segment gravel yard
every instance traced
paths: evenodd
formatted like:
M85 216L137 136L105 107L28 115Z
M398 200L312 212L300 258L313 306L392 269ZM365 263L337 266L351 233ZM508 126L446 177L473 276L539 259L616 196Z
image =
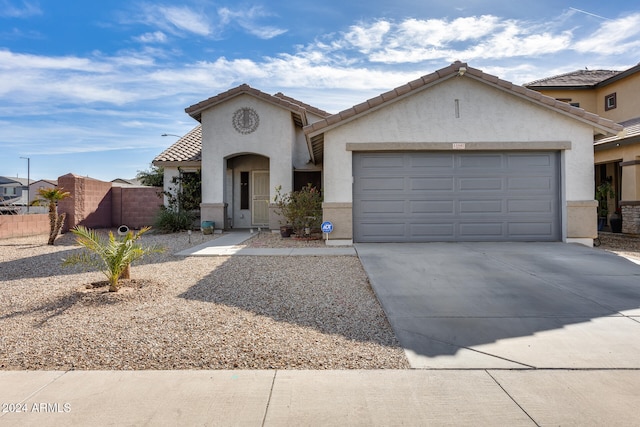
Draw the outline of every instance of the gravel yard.
M640 262L640 236L624 234L600 232L599 236L601 243L600 249L606 250L617 254Z
M152 254L132 266L132 278L118 293L108 293L105 286L86 286L106 280L104 275L81 266L61 267L61 260L78 249L71 234L62 235L53 246L46 246L46 236L0 239L0 370L133 369L356 369L407 368L408 363L371 289L357 257L175 257L174 253L212 238L194 232L189 245L187 233L167 235L149 234L141 237L146 244L158 243L168 248L165 254ZM322 241L297 241L262 232L247 243L250 247L305 246L323 245Z
M357 257L175 257L174 253L216 237L194 233L189 244L187 233L166 235L150 234L143 236L144 243L164 245L167 253L150 255L132 268L132 279L117 293L107 293L103 275L82 266L61 267L61 259L78 250L71 234L62 235L53 246L46 246L46 236L0 239L0 370L98 369L359 369L408 368L408 363L368 283ZM640 261L640 237L601 232L599 250L608 250ZM281 239L279 235L263 232L246 242L246 247L324 247L322 240Z

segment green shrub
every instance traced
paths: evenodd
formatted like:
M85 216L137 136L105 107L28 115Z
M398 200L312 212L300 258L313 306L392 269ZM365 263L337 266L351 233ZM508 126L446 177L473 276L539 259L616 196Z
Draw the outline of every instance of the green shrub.
M155 218L154 223L154 228L160 231L169 233L170 232L177 232L191 229L195 217L191 212L183 210L177 210L163 206L162 206Z
M282 194L281 191L281 186L276 187L276 194L274 201L276 208L275 212L281 215L285 218L287 225L291 225L298 236L303 236L305 228L315 229L320 227L322 219L322 196L321 192L310 184L300 190Z

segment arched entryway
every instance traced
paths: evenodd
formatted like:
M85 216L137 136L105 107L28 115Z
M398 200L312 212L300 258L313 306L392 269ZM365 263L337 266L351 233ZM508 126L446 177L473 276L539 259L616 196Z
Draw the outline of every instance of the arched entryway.
M225 193L225 202L227 206L227 222L229 228L250 228L269 227L270 182L270 162L268 157L255 154L241 154L226 158Z

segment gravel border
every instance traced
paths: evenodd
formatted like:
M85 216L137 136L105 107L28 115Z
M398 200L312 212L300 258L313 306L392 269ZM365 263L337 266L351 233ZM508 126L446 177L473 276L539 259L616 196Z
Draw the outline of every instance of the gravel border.
M174 253L216 237L193 233L190 244L188 233L143 235L144 244L161 244L169 249L165 254L152 254L132 267L132 279L117 293L108 293L105 286L86 286L106 280L102 273L87 271L83 266L61 267L61 260L78 249L71 234L62 235L53 247L46 245L46 235L0 240L0 358L0 370L56 370L79 369L109 370L176 369L365 369L408 368L408 363L356 257L175 257ZM322 241L283 241L278 234L262 233L248 241L248 245L323 245Z

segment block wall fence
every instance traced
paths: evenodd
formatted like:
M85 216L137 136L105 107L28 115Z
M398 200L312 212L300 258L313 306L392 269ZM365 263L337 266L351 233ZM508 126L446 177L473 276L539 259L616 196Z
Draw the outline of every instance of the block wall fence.
M58 203L58 212L67 214L62 231L65 232L77 225L81 225L91 228L110 228L125 225L132 229L136 229L153 224L154 218L163 203L162 188L152 187L128 187L112 186L112 183L70 174L58 177L58 187L71 193L71 197L64 199ZM49 233L49 221L48 214L29 214L25 215L0 215L0 238L5 238L44 234Z

